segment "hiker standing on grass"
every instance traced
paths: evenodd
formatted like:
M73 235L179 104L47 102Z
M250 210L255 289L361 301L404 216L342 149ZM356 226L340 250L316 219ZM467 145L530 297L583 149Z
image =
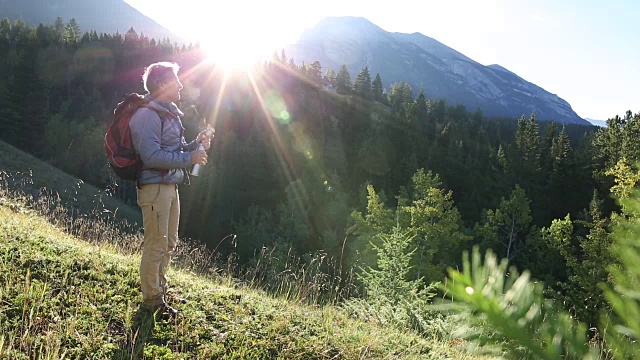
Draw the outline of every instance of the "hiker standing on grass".
M174 63L161 62L148 65L142 77L148 105L137 110L131 118L129 125L134 146L142 161L143 167L137 179L137 201L142 210L144 231L144 242L140 267L141 287L144 307L162 315L176 316L177 311L168 304L167 293L168 286L167 269L177 244L180 209L178 186L185 178L185 168L195 164L206 165L207 157L205 150L197 150L197 145L201 143L209 150L211 138L206 136L205 131L201 132L193 142L187 144L183 136L184 129L180 117L184 115L174 103L180 99L180 91L183 87L178 77L179 66Z

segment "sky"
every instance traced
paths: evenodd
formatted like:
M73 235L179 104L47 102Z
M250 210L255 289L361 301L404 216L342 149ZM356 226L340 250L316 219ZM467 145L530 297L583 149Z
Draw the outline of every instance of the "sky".
M640 13L640 0L564 0L560 1L544 0L395 0L391 1L333 0L312 1L274 0L238 0L226 1L174 0L124 0L128 3L170 30L186 38L199 40L205 48L211 49L212 57L230 53L237 54L235 58L225 59L230 62L250 61L253 55L270 55L285 44L294 43L302 32L326 16L358 16L366 18L386 31L408 33L418 32L433 38L484 65L499 64L523 78L566 100L580 117L604 120L629 111L640 113L640 28L637 24L637 18ZM237 47L238 43L251 45Z

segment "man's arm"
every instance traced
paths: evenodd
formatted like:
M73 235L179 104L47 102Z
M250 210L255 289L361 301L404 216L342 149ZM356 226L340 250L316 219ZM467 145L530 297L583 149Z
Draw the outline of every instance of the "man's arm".
M129 125L131 132L134 148L140 156L145 166L149 168L171 169L184 168L188 167L191 163L191 154L188 152L170 152L166 151L161 148L161 141L162 121L156 112L147 108L140 108L133 116Z
M190 152L196 150L198 146L198 142L196 140L198 139L195 139L189 143L186 143L186 141L184 137L182 137L182 145L184 150Z

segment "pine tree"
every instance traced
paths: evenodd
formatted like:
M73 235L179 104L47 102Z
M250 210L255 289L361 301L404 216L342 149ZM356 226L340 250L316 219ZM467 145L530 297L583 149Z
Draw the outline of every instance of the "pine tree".
M132 26L125 34L124 39L125 44L128 44L130 48L136 47L138 44L139 40L139 36L136 31Z
M360 277L365 289L365 297L374 304L396 305L404 303L408 299L418 294L422 284L422 279L409 280L411 268L411 263L415 250L413 242L415 236L408 232L403 233L399 227L394 227L391 234L379 234L379 245L371 243L377 255L377 266L365 268Z
M65 41L68 44L74 45L79 41L80 37L80 28L75 18L71 18L69 22L65 27L64 35Z
M503 146L500 143L497 153L497 161L501 168L500 170L504 173L507 173L509 170L509 166Z
M0 50L4 50L9 48L11 43L11 25L10 21L6 18L0 20Z
M531 275L527 270L520 274L506 258L501 260L492 252L488 250L483 258L478 247L474 247L471 255L466 250L463 255L463 266L461 270L449 269L449 278L440 286L441 290L459 306L459 314L472 324L469 337L475 346L480 346L476 353L485 355L489 354L512 359L538 359L542 360L569 359L597 359L592 354L587 343L587 327L565 311L561 311L559 306L543 296L543 283L531 279ZM489 330L490 336L486 335Z
M516 134L516 146L525 169L530 173L536 172L540 168L539 164L540 156L540 150L539 146L540 142L539 128L536 122L534 113L532 114L529 120L526 120L524 116L519 119Z
M415 102L416 104L417 114L420 119L426 117L428 110L428 102L424 93L424 89L421 89L421 90L418 97L416 98Z
M324 77L325 80L334 88L336 88L336 75L335 71L331 68L329 68L326 73Z
M629 164L629 162L624 156L612 167L605 172L605 175L614 177L614 184L609 190L616 196L621 199L628 199L639 181L640 183L640 171ZM622 205L623 213L625 210L625 204L623 201Z
M424 94L424 90L421 90L420 93L413 103L411 116L420 127L424 130L425 130L428 112L428 107L427 100Z
M544 189L545 179L541 176L542 172L539 126L533 113L528 121L524 116L518 121L515 142L515 153L511 154L510 160L516 182L521 186L532 199L542 199L545 195ZM550 208L542 201L537 201L532 209L536 219L547 221L550 217Z
M91 39L91 37L90 33L86 32L85 32L80 40L80 44L83 45L90 43Z
M616 116L607 121L607 127L601 128L597 131L592 142L595 148L594 160L599 164L596 175L603 182L610 187L604 176L604 172L614 167L624 157L630 164L640 160L640 147L637 140L640 136L640 113L633 115L629 111L624 117Z
M572 150L571 148L569 139L566 133L565 125L562 130L558 135L553 141L551 148L552 167L554 176L562 176L566 172L569 165Z
M304 60L302 63L297 69L300 74L306 75L307 71L307 65L306 67Z
M378 72L373 82L372 83L372 89L373 95L375 100L379 102L383 102L384 100L383 92L384 90L382 81L380 76Z
M447 267L456 262L453 254L459 253L459 248L469 239L462 231L462 219L453 201L453 193L440 188L441 184L439 176L430 171L426 173L421 168L413 175L409 193L398 197L398 217L400 224L415 235L416 255L414 259L414 266L416 270L416 279L425 278L426 283L430 283L441 278Z
M540 207L545 209L545 222L561 217L575 208L579 204L584 202L576 195L575 188L575 179L576 175L572 150L564 125L562 131L553 138L548 154L545 157L545 170L541 175L545 183L539 200L542 205Z
M58 16L55 21L54 26L54 31L56 35L56 42L58 43L62 43L65 39L65 27L66 27L63 19L62 18Z
M320 62L316 60L310 65L306 67L306 72L308 77L313 81L319 84L322 79L322 68Z
M585 321L592 327L597 324L599 315L606 306L604 295L601 289L601 284L607 282L609 275L605 264L614 264L616 261L609 249L612 245L612 241L607 229L609 222L607 218L602 216L601 203L595 190L593 196L583 220L573 221L568 213L564 219L557 219L553 221L550 227L542 230L543 236L548 245L557 250L563 257L567 265L569 273L568 281L559 284L561 291L558 295L563 303L570 305L572 311L580 320Z
M370 73L369 75L368 67L365 66L357 76L355 80L353 85L353 89L354 93L364 98L369 100L373 99L373 94L371 84Z
M420 142L420 144L433 142L435 136L436 126L435 119L429 113L429 101L427 100L423 90L421 90L412 107L411 122L415 123L415 126L419 129L424 140Z
M532 219L529 202L524 191L520 186L517 185L508 199L503 198L498 209L486 211L484 225L476 227L476 231L483 240L483 244L485 248L490 248L510 261L514 259L524 247L531 230Z
M413 94L412 90L410 86L407 82L403 81L401 82L392 84L390 88L389 98L392 108L396 111L405 111L405 106L413 101Z
M338 93L348 95L346 94L351 94L353 88L350 75L345 64L342 64L336 76L336 88Z
M397 225L387 234L379 234L372 243L377 256L377 266L368 266L362 269L357 277L362 282L364 289L364 298L353 298L348 300L343 304L346 309L357 316L369 319L374 313L377 321L401 328L414 330L420 333L427 333L432 327L425 315L429 314L429 303L435 294L436 284L430 284L425 287L422 279L415 279L409 280L412 267L411 262L413 255L413 238L410 232L404 232Z
M550 178L553 167L553 163L552 146L557 136L557 127L555 122L549 121L546 128L545 133L541 140L540 147L541 158L542 172L544 177L546 181L550 181L549 177Z
M375 266L375 256L371 243L375 238L381 234L390 234L395 222L394 212L386 207L384 202L384 192L378 194L372 185L367 185L365 190L366 192L366 203L364 213L355 210L351 215L354 224L348 231L354 238L347 245L347 264L351 265L357 263L363 264L366 266ZM374 241L373 245L379 244Z

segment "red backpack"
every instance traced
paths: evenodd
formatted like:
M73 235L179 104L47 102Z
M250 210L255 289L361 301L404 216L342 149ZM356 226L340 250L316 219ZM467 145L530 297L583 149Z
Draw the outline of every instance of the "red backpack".
M142 162L133 145L129 123L134 113L141 107L149 107L147 102L142 95L134 93L125 96L124 101L120 102L114 111L114 115L108 128L104 139L105 151L109 164L119 178L125 180L136 181L139 174L143 166Z

